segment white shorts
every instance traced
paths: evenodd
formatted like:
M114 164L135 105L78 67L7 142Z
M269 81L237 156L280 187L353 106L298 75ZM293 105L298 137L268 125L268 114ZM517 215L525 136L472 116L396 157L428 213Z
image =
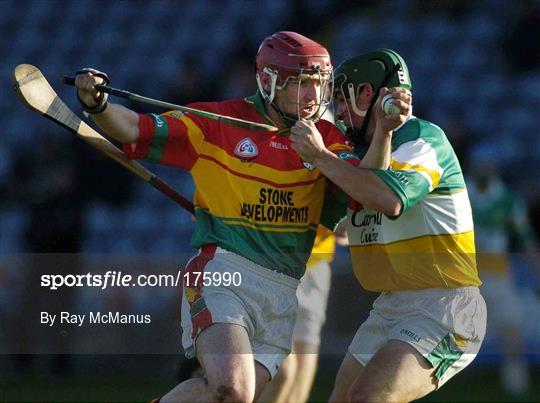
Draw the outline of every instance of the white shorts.
M376 299L368 319L361 325L349 347L349 351L364 367L385 343L392 339L403 341L412 346L429 361L436 370L435 374L439 387L473 361L479 350L485 334L487 312L485 302L477 287L464 287L455 289L433 289L409 291L384 292Z
M203 330L215 323L228 323L241 325L247 330L251 343L251 351L245 351L254 355L254 359L266 367L273 378L284 358L290 353L292 342L292 334L297 312L296 290L298 286L298 280L283 274L269 270L233 253L212 245L208 245L202 248L200 253L189 261L184 271L184 283L181 314L182 333L182 344L188 358L195 356L195 345L197 337ZM220 273L222 280L227 272L235 279L241 278L241 283L226 285L212 281L206 285L202 285L202 278L195 286L194 279L197 272ZM186 273L190 273L190 284L186 284Z
M509 326L514 326L521 327L524 319L524 308L523 303L519 296L510 274L481 274L482 286L482 294L484 297L488 308L490 312L488 327L490 331L494 328Z
M318 346L320 343L320 338L321 330L326 318L326 309L330 287L331 273L330 264L327 262L321 262L308 269L302 278L296 293L299 306L298 313L293 333L293 341L309 343Z

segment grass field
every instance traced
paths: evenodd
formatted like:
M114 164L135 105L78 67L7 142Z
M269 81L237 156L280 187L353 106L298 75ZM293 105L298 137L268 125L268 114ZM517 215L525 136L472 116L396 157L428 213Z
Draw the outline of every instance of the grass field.
M0 401L34 402L39 401L85 401L100 402L123 401L128 402L149 401L170 389L176 383L174 378L177 359L169 356L75 356L62 371L56 368L56 374L51 369L51 357L41 356L33 360L32 364L16 371L11 358L3 357L2 374L0 381ZM498 383L496 366L491 365L467 369L439 390L421 401L429 402L459 402L472 401L477 402L540 401L540 369L536 367L532 381L533 389L530 394L519 399L514 399L510 396L505 396ZM320 369L313 388L310 401L315 402L327 401L339 363L337 357L322 357Z

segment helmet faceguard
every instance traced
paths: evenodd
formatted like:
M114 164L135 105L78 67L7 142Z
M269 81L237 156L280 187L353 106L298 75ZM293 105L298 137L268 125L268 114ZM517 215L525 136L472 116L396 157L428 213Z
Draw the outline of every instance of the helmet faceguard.
M410 90L412 86L407 67L402 57L392 50L382 48L344 61L335 71L334 87L335 93L341 94L345 100L349 100L351 108L347 102L347 111L350 121L351 128L346 133L354 143L361 142L365 135L373 108L377 100L379 91L383 87L402 87ZM357 105L357 98L361 91L362 87L367 84L371 84L375 94L367 110L360 110ZM360 129L352 127L352 113L365 118Z
M314 80L319 83L320 95L315 103L316 110L311 119L317 121L329 106L333 92L332 85L333 72L329 54L325 47L312 40L294 32L277 32L263 41L259 48L256 59L256 78L259 90L265 100L280 113L286 121L294 122L300 118L300 111L304 106L300 97L300 89L303 82ZM296 100L290 102L296 106L296 116L284 112L276 105L275 100L276 91L284 90L288 84L296 84L298 89ZM268 77L270 89L265 89L263 82L264 74Z

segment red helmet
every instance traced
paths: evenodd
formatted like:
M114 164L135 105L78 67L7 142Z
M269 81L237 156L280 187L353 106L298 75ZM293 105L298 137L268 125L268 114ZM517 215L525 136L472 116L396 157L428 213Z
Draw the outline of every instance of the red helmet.
M257 72L262 72L266 66L277 72L279 79L278 86L289 77L304 74L322 73L330 75L332 71L331 59L326 48L320 44L304 36L294 32L282 31L274 34L264 39L259 48L256 58L256 64Z
M318 108L313 118L318 119L324 112L329 104L332 91L328 89L332 84L333 70L330 57L326 48L320 44L304 36L294 32L282 31L265 38L259 48L256 58L256 78L259 90L262 96L279 111L273 101L277 90L283 90L291 79L300 81L307 78L319 80L322 88L320 98L317 102ZM262 83L262 79L266 74L270 79L270 87L265 89ZM300 108L299 102L292 102Z

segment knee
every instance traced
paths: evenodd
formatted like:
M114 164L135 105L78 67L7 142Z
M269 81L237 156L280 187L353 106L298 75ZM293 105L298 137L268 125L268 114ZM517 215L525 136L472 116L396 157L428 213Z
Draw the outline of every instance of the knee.
M253 402L255 395L254 388L244 387L241 385L233 385L219 384L212 388L211 388L214 401L219 402L236 402L249 403Z

